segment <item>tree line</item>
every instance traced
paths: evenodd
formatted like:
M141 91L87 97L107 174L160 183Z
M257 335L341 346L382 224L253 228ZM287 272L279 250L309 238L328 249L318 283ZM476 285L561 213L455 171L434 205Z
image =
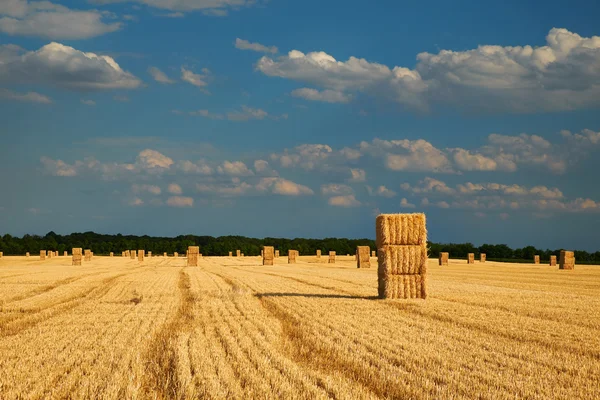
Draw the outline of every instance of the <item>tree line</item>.
M61 235L50 232L44 236L30 235L15 237L8 234L0 237L0 250L6 255L23 255L27 252L35 254L42 250L48 250L71 253L72 248L90 249L97 255L107 255L112 252L119 256L121 251L143 249L158 255L166 252L170 254L176 252L185 254L188 246L199 246L202 254L208 256L226 256L230 251L234 252L238 249L247 256L257 256L265 245L274 246L283 257L291 249L298 250L301 255L315 254L319 248L325 255L328 251L335 251L337 255L354 254L357 246L369 246L372 250L376 250L375 241L370 239L358 239L336 238L313 239L299 238L292 239L282 238L267 238L260 239L241 236L223 236L219 237L187 235L182 235L175 237L160 237L125 235L109 235L90 232ZM469 253L475 253L476 258L481 253L485 253L488 260L509 261L531 261L535 255L539 255L542 261L549 260L551 255L559 256L561 249L538 249L532 246L514 249L504 244L484 244L478 247L470 243L449 243L445 244L428 242L430 257L437 258L440 252L449 252L451 258L466 258ZM585 251L575 250L575 256L578 263L600 263L600 250L593 253Z

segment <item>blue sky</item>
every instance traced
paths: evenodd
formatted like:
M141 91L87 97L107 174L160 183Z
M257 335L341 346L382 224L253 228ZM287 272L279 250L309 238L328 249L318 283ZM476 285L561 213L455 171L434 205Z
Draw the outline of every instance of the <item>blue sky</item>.
M439 1L414 4L387 1L374 4L353 1L141 0L43 1L4 0L0 6L0 230L12 234L84 231L161 235L193 234L301 237L374 237L374 216L380 212L427 212L430 239L439 242L499 243L600 250L595 230L600 222L600 188L597 176L600 165L600 31L597 24L598 2L516 2Z

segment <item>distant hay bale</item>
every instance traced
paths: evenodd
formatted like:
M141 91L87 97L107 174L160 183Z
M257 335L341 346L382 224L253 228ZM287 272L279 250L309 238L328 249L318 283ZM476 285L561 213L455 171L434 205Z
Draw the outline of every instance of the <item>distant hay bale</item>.
M178 252L174 252L174 258L178 258L179 256Z
M295 264L296 262L296 258L297 254L296 250L289 250L288 253L288 264Z
M113 257L114 255L113 251L112 253L111 251L109 254L110 257Z
M573 270L575 266L575 256L573 251L569 251L561 250L560 254L559 265L559 269L569 270Z
M387 245L426 245L427 238L426 221L425 214L421 213L416 213L412 214L381 214L376 217L376 245L378 249Z
M377 257L376 251L371 251L371 257Z
M242 253L241 252L240 257L244 257L244 253Z
M481 253L480 256L480 261L481 263L485 263L486 261L486 255L485 253Z
M448 265L449 257L449 253L447 252L440 252L439 255L439 265L441 266Z
M236 250L236 257L240 257L241 255L241 250Z
M3 252L0 252L0 260L3 256Z
M274 247L272 246L264 246L262 252L261 251L263 258L263 265L274 265L274 258L275 254Z
M147 254L147 257L150 258L152 257L152 253L150 250Z
M144 260L145 254L145 250L138 250L137 254L138 256L138 260L139 262L143 262Z
M228 253L228 257L232 257L232 253L230 250Z
M540 256L538 255L534 255L534 264L540 264Z
M357 246L356 253L357 268L369 268L371 267L370 260L370 247L368 246Z
M557 257L556 255L552 255L551 254L550 259L549 265L552 266L556 266L557 264Z
M334 251L329 251L329 256L328 263L331 264L335 264L336 258L336 252Z
M474 253L468 253L467 262L469 264L474 264Z
M28 252L26 252L26 257L29 258L30 257L30 253Z
M64 251L63 254L64 257L68 257L68 252L66 251Z
M82 264L82 248L72 248L72 265L77 266L81 266Z
M137 254L136 250L131 250L130 253L130 257L133 261L134 260L137 258Z
M187 252L187 265L190 266L198 266L199 252L199 246L189 246Z
M52 257L53 252L51 251L47 251L47 258L49 259L53 258Z
M264 258L264 249L262 250L261 251L260 257L263 258Z
M275 258L279 258L280 256L280 252L279 250L275 250Z
M316 251L316 258L319 259L321 258L321 250L319 249L317 250Z
M427 294L426 281L427 257L428 259L426 220L425 214L381 214L376 219L376 237L378 264L378 293L380 298L391 299L426 298ZM442 257L440 253L440 264L442 264Z
M84 261L91 261L92 257L92 255L91 250L87 249L85 250L84 251Z
M40 253L40 260L45 260L46 258L46 253L48 253L44 250L41 250Z

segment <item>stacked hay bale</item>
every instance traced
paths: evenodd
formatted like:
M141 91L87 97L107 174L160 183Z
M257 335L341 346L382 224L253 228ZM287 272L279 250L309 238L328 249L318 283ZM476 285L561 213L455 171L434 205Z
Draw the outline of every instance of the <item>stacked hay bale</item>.
M262 250L261 251L260 257L263 258L264 258L264 249Z
M334 251L329 251L329 256L328 263L331 264L335 264L336 256L336 252Z
M73 248L72 251L72 265L77 266L81 266L82 264L82 249L80 248Z
M486 255L485 253L481 253L480 256L480 261L481 263L485 263L486 261Z
M240 257L244 257L244 253L242 253L241 252Z
M279 258L280 257L280 253L279 250L275 250L275 258Z
M388 299L401 298L427 298L426 278L427 255L427 235L425 214L416 213L414 214L381 214L376 219L376 241L378 257L378 289L379 297Z
M91 261L92 257L92 255L91 250L87 249L85 250L84 251L84 261Z
M29 258L30 257L30 253L28 252L26 252L26 258Z
M64 251L63 255L64 257L68 257L68 252L66 251Z
M376 252L377 251L371 251L371 257L377 257Z
M229 257L232 257L232 253L231 250L228 254Z
M46 252L45 250L41 250L40 253L40 260L45 260L46 258Z
M189 246L187 252L187 265L190 266L198 266L199 252L199 246Z
M263 249L262 253L263 259L263 265L274 265L274 247L272 246L264 246Z
M137 258L137 252L134 250L130 250L130 257L133 261L134 260Z
M0 260L3 256L3 252L0 252Z
M439 265L441 266L448 265L449 255L449 253L447 252L440 252L439 255Z
M319 259L321 258L321 250L319 249L320 250L316 250L316 258Z
M241 255L241 250L236 250L236 257L240 257Z
M549 265L552 266L556 266L557 264L557 257L556 255L552 255L551 254L550 259Z
M53 252L51 251L47 251L47 258L49 259L53 258L52 257Z
M575 265L575 258L574 253L573 251L569 251L561 250L560 254L559 265L559 269L569 270L573 270Z
M370 268L370 247L368 246L357 246L356 253L357 268Z
M468 253L467 263L470 264L474 264L474 253Z
M288 253L288 264L295 264L296 262L296 258L297 254L296 250L289 250Z
M114 255L113 251L112 253L111 251L109 254L110 257L113 257Z
M180 257L179 256L178 252L174 252L174 257L176 258Z
M538 255L534 255L534 264L540 264L540 256Z
M138 250L137 254L138 256L138 261L143 262L144 260L145 254L145 250Z

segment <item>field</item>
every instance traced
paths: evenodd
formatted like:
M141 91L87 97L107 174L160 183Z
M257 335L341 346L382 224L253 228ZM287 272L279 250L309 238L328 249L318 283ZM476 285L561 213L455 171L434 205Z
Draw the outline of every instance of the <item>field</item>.
M73 267L69 256L43 261L33 256L0 258L0 398L100 398L104 399L151 398L287 398L391 398L395 399L450 398L530 398L583 399L600 398L600 266L577 266L574 271L563 271L544 265L495 263L467 265L465 261L451 260L448 267L439 267L434 259L428 265L429 296L427 300L378 300L376 258L371 269L356 269L353 257L339 257L336 264L326 264L328 258L300 257L297 264L288 265L285 257L277 258L274 266L262 266L259 258L202 257L199 267L186 267L185 258L147 257L144 262L117 257L97 257L80 267Z

